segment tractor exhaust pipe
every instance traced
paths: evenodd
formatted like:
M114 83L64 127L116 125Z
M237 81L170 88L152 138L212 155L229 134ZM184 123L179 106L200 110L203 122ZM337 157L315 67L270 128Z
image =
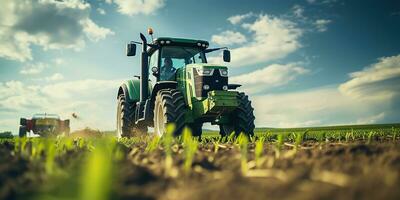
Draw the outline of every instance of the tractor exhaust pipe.
M149 91L148 87L149 71L148 62L147 43L146 37L141 33L140 32L140 37L142 41L142 45L141 62L141 66L140 85L140 102L143 103L148 99L148 91Z

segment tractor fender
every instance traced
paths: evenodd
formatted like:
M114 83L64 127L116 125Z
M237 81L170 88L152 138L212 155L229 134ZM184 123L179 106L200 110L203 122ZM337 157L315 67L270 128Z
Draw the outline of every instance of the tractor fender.
M125 97L128 102L138 102L140 99L140 79L136 79L134 80L128 80L123 83L119 88L117 96L117 100L120 94L125 94ZM151 94L152 86L149 80L149 95Z
M155 100L155 98L159 90L164 89L166 89L171 88L176 89L178 84L176 81L160 81L156 83L153 88L151 94L151 101L154 102Z
M138 80L127 80L120 86L118 91L117 98L122 94L124 94L127 101L131 102L135 102L139 101L140 97L140 81Z

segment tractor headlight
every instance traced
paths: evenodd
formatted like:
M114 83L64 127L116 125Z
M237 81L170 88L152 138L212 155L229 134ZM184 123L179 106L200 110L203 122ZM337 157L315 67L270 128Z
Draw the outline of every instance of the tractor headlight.
M211 76L213 75L214 69L200 68L196 68L197 73L201 76Z
M228 77L228 70L226 69L219 69L220 75L224 77Z
M225 85L221 88L226 91L227 89L228 91L228 86L226 85Z
M205 90L209 90L210 88L210 86L208 85L203 85L203 89Z

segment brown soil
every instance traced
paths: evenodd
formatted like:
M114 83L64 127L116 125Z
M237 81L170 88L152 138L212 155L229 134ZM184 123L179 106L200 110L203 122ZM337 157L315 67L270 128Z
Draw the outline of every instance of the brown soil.
M87 128L80 130L75 131L70 134L69 137L76 138L98 138L104 136L104 135L101 131L93 129L87 127Z
M148 155L139 148L131 151L128 162L122 170L120 175L123 180L117 188L119 199L129 199L141 197L141 199L189 199L193 200L234 199L379 199L400 199L400 147L399 143L376 143L367 145L363 143L318 145L311 143L296 152L291 146L283 150L277 159L272 145L268 145L265 150L262 164L257 168L254 163L253 148L250 147L248 167L250 168L246 175L242 175L241 171L239 150L229 145L221 145L216 155L212 145L201 148L201 152L196 155L192 173L188 175L178 168L174 168L168 172L163 171L164 159L161 151L155 154ZM175 166L181 166L184 160L176 159Z
M241 171L241 155L238 147L228 144L219 144L218 153L214 153L214 144L201 145L193 163L191 173L185 173L182 168L183 164L182 148L175 145L173 159L173 166L169 171L165 170L165 157L163 149L159 149L151 153L145 153L145 145L136 145L130 148L122 147L127 158L117 163L118 168L112 190L112 199L160 199L167 200L188 199L192 200L237 199L389 199L400 199L400 142L387 141L368 144L360 142L354 143L332 143L320 145L316 143L306 143L296 151L290 146L286 145L278 157L272 144L265 144L264 151L260 166L256 167L254 161L254 145L250 144L247 159L248 171L244 176ZM46 178L39 174L43 169L32 167L26 159L12 155L12 145L3 143L0 147L0 199L23 199L38 190L37 182L46 184ZM78 157L77 152L72 152L69 156Z

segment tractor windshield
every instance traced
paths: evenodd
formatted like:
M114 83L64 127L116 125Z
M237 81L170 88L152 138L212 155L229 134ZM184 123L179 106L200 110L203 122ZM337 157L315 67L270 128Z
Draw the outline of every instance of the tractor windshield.
M173 46L167 46L162 48L161 53L160 80L172 80L176 70L183 67L188 64L197 63L206 63L206 59L205 54L200 48L195 47Z

